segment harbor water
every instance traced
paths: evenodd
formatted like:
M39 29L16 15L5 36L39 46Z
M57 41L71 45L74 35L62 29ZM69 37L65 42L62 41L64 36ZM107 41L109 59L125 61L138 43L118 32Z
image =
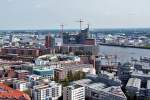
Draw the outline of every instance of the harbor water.
M118 61L123 62L130 61L132 57L133 58L138 59L142 56L143 57L149 57L150 59L150 49L146 49L134 48L120 47L109 46L105 46L101 45L100 48L100 53L103 55L116 55L118 60Z

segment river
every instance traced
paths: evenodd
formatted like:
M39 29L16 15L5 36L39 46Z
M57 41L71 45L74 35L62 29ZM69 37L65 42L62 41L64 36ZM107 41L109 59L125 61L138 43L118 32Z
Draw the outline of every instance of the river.
M140 56L146 57L150 57L150 49L145 49L133 48L121 47L107 46L102 46L101 44L100 49L100 53L104 55L117 55L118 62L119 61L123 62L130 61L131 57L138 59L140 58Z

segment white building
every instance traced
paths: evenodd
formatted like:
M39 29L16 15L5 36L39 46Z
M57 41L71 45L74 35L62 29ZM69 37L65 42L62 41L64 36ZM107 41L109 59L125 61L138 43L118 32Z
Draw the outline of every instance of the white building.
M77 85L73 85L65 87L63 89L63 100L85 100L85 88L83 86Z
M119 86L108 86L108 85L101 82L95 82L90 79L81 79L83 80L74 81L73 84L80 85L84 87L85 87L85 97L89 100L127 100L126 96L125 95L121 89L121 87Z
M62 94L62 85L58 83L56 83L53 81L48 84L37 85L33 87L32 92L32 94L33 100L57 100Z
M141 79L135 78L130 78L128 81L127 85L126 86L127 93L132 94L136 94L137 93L138 94L140 90L141 86Z
M55 46L62 46L63 44L63 39L61 38L55 38Z
M16 81L13 82L13 88L19 90L19 91L23 91L28 90L29 84L29 82L16 80Z

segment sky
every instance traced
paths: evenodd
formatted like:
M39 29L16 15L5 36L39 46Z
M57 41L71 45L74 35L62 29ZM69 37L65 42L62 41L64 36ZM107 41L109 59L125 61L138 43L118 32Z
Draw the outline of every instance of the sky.
M64 24L64 28L67 29L75 29L79 28L79 24L77 21L81 19L84 20L83 27L82 25L83 29L89 23L91 28L132 28L139 27L137 28L146 27L146 28L150 27L150 0L0 0L0 29L58 29L60 28L60 24Z

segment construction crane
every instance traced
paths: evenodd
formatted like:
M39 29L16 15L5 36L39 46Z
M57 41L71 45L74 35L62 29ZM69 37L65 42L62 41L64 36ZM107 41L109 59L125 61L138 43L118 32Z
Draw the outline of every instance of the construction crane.
M60 26L61 30L60 35L61 39L63 36L64 28L64 24L61 24Z
M61 29L62 34L64 31L64 24L62 24L60 25Z
M80 23L80 33L82 29L82 23L85 22L81 19L79 21L75 21Z

